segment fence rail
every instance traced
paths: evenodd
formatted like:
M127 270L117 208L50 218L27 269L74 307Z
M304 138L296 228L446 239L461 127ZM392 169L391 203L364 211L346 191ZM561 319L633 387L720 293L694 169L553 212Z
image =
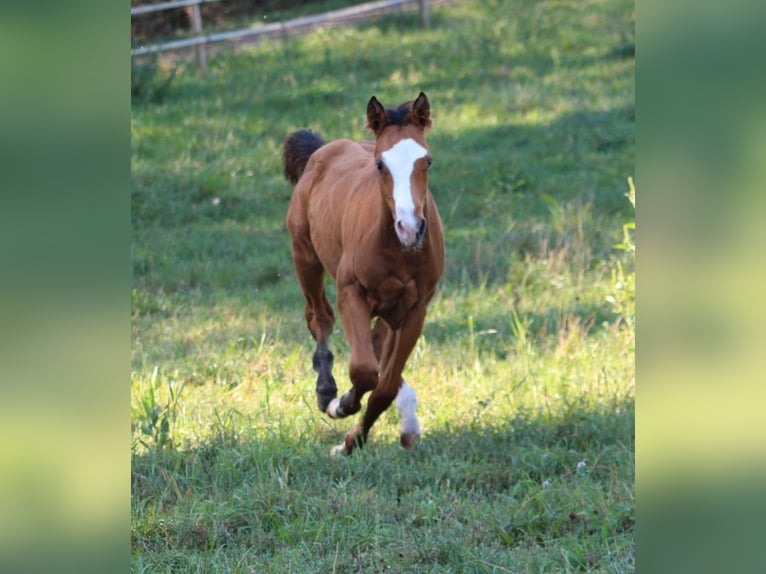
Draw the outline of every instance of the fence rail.
M394 8L417 4L420 10L421 21L426 28L430 25L429 0L379 0L315 15L296 18L282 22L277 22L256 27L206 35L202 33L202 21L199 5L224 0L174 0L155 4L131 7L131 16L185 7L191 7L192 28L196 35L190 38L136 47L131 50L131 56L140 56L164 51L184 49L194 47L196 51L197 67L202 72L206 67L206 45L227 41L240 41L254 39L260 36L284 35L291 31L334 21L350 20L388 11Z
M131 7L131 16L156 12L179 8L186 7L196 4L201 4L219 2L223 0L176 0L165 2Z

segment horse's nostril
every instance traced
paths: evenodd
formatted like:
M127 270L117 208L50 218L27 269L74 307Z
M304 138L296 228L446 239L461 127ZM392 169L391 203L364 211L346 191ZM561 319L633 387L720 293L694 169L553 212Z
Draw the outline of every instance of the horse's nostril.
M426 226L426 222L425 219L421 219L420 222L417 233L416 238L417 242L421 240L424 234Z

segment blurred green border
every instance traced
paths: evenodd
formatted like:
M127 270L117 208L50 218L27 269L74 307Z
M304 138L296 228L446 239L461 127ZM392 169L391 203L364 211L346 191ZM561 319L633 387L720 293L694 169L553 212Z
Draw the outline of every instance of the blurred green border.
M0 401L0 508L0 572L117 572L129 569L130 455L129 405L130 221L129 186L130 164L130 16L126 4L82 0L64 3L12 3L3 7L0 19L0 59L4 80L0 92L0 248L0 375L2 394Z
M762 3L738 1L726 4L688 1L671 3L649 2L637 5L637 296L637 567L639 572L764 572L766 560L759 548L760 518L766 504L766 419L761 411L765 396L763 363L765 304L762 285L766 270L766 228L763 224L766 138L766 77L762 72L766 7Z

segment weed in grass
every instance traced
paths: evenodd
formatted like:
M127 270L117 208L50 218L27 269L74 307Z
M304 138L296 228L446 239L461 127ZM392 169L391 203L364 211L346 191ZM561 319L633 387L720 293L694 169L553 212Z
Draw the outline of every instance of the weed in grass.
M607 297L607 301L611 304L629 332L633 332L635 325L635 270L631 268L635 265L635 254L636 248L633 236L635 229L635 221L629 221L623 225L623 239L621 243L616 244L615 248L624 251L629 258L630 271L626 271L621 261L616 261L612 270L612 278L613 290ZM629 190L626 196L635 210L635 189L632 178L628 178Z
M173 434L174 426L178 417L179 401L185 383L159 375L159 369L155 367L148 384L142 387L140 394L133 402L134 406L133 421L139 431L134 448L139 444L146 448L160 450L172 448L174 444ZM167 390L167 398L164 404L160 396L164 382Z

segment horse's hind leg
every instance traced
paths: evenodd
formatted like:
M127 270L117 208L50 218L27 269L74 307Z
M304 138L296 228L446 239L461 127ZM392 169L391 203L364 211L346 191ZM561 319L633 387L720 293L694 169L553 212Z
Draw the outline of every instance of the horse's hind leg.
M329 404L337 395L337 387L332 374L333 356L327 345L327 341L332 331L334 320L332 307L326 296L324 285L324 269L312 247L293 241L293 258L297 277L302 289L306 301L305 316L308 328L317 344L313 359L313 367L318 375L316 385L317 403L320 410L325 412Z

